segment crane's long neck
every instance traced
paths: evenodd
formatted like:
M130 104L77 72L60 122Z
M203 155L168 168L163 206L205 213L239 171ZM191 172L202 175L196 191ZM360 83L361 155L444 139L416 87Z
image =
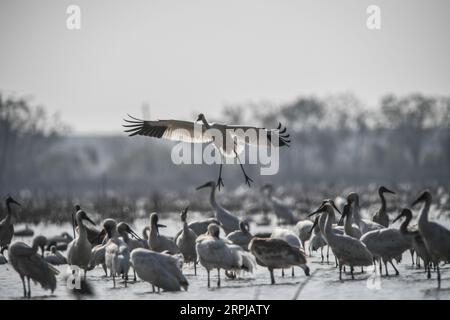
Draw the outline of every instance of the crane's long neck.
M400 230L402 234L408 234L409 232L408 228L409 224L412 219L412 216L410 215L406 215L406 217L402 224L401 223Z
M76 218L79 230L79 238L85 238L87 237L87 233L86 228L82 219L78 217Z
M208 129L212 128L211 127L209 123L208 122L204 116L202 119L201 119L204 126Z
M359 226L361 221L360 210L359 203L359 199L357 199L354 201L353 208L353 212L352 210L353 216L353 218L356 224Z
M217 202L216 199L215 193L216 191L216 187L214 186L211 187L210 198L210 203L213 208L219 208L217 207L221 208L220 207Z
M425 204L420 215L419 220L419 225L423 225L423 224L428 222L428 216L430 209L431 204L431 200L429 197L425 200Z
M11 220L12 216L12 211L11 206L9 202L8 201L6 205L7 207L7 214L5 218L5 219L8 224Z
M345 216L344 226L344 230L346 234L350 235L352 231L352 215L351 210L349 213L348 211L346 218Z
M381 215L385 214L386 210L386 200L383 192L379 192L379 194L381 201L381 207L379 211L380 215Z
M184 233L188 233L189 229L188 224L186 220L186 218L184 218L183 221L183 231Z
M334 216L334 212L331 210L329 211L327 211L325 215L326 216L325 231L326 238L328 243L331 240L335 237L335 235L332 231L332 225L334 220L335 220Z

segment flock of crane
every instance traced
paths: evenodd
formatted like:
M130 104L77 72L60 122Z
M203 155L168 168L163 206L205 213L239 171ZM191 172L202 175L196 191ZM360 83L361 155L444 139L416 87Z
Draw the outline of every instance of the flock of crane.
M188 290L189 283L183 272L183 264L193 264L196 276L198 263L207 270L207 286L211 287L210 272L217 269L217 287L221 285L221 270L225 271L226 277L232 279L244 272L253 272L257 265L267 268L270 274L271 284L275 283L274 269L282 269L283 277L285 269L292 268L292 277L296 266L302 268L306 276L310 276L310 269L307 264L308 254L320 249L323 263L325 247L333 253L341 282L343 269L349 268L353 280L355 269L374 265L374 273L384 265L386 277L389 273L388 264L399 274L395 264L400 261L404 252L410 250L413 263L420 265L421 260L428 279L435 270L439 289L441 285L440 264L450 262L450 230L428 218L432 199L431 193L426 189L411 205L424 204L416 226L411 226L412 212L407 208L402 209L394 221L403 219L399 229L389 227L390 220L386 208L385 193L395 193L382 186L378 190L382 205L371 220L362 218L360 213L359 194L350 192L341 211L332 199L325 199L307 218L297 222L293 228L277 227L269 233L251 234L248 222L235 216L216 202L216 183L211 181L196 189L210 188L210 201L215 217L188 223L188 207L182 210L180 216L183 227L171 238L161 235L159 230L167 226L160 223L158 213L151 213L149 226L145 227L141 238L126 222L118 222L110 218L103 220L100 230L94 227L95 222L77 205L73 216L74 237L66 233L49 239L41 235L34 238L31 246L19 241L12 242L14 231L13 221L14 211L12 205L21 205L9 196L6 200L7 215L0 223L0 263L9 263L19 275L23 285L23 296L31 297L30 279L52 292L56 289L59 270L55 265L77 266L82 272L82 281L86 284L86 274L95 267L102 267L106 277L112 278L112 285L116 288L116 278L121 277L126 288L130 271L135 278L152 284L153 289L171 291ZM294 217L288 207L272 195L273 187L264 185L263 189L274 212L281 219L292 224ZM66 257L59 251L67 250ZM221 238L221 229L226 236ZM337 220L336 211L341 216ZM4 252L8 251L8 260Z

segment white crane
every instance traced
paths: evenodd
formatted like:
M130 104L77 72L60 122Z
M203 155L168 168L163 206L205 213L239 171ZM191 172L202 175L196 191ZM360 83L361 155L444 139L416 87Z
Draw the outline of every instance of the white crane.
M193 230L189 228L187 221L187 214L188 208L185 208L180 215L181 221L183 222L183 226L182 230L180 234L176 239L176 244L179 249L183 255L184 261L186 263L194 263L194 274L196 275L197 256L196 247L196 243L197 235Z
M425 271L427 274L428 279L431 278L431 271L430 264L431 258L429 253L427 249L423 238L417 228L413 229L409 227L410 222L412 219L412 213L410 209L404 208L401 212L393 221L394 223L403 217L406 219L403 222L400 227L400 232L407 238L409 238L412 243L412 246L418 257L420 257L424 262Z
M277 198L273 196L273 191L274 189L272 184L267 184L262 187L262 192L266 191L267 196L267 200L269 203L269 205L272 209L277 217L279 221L288 224L295 224L296 220L293 212L289 206L285 204L282 200Z
M196 241L196 249L200 264L207 270L208 280L208 287L210 287L210 271L217 268L218 276L217 286L220 287L221 283L220 278L220 269L224 269L226 271L238 272L242 270L250 272L253 272L254 264L252 256L243 250L240 246L228 243L219 237L220 227L215 224L211 224L208 228L208 232L205 234L198 237Z
M256 262L260 265L267 267L269 271L271 279L271 284L275 284L275 280L273 270L281 268L282 269L297 266L303 269L306 276L310 276L310 271L307 265L307 261L305 253L301 250L292 246L284 240L268 238L260 238L254 237L251 241L249 245L250 252L256 257Z
M127 284L128 278L128 273L130 266L130 251L126 243L119 235L117 228L117 224L115 220L111 219L106 219L103 224L103 228L104 228L108 235L109 239L106 244L105 251L105 266L109 269L111 274L113 278L113 286L116 287L115 277L121 275L124 279L126 288Z
M83 221L87 221L95 225L95 224L88 216L84 211L80 210L76 213L75 217L78 227L78 235L68 246L68 252L67 256L68 264L77 266L84 270L84 280L86 277L86 272L89 267L92 246L88 239L87 234L86 228Z
M250 126L232 125L216 123L209 123L203 114L199 114L196 122L176 120L167 120L147 121L128 116L132 119L124 119L128 123L123 126L130 129L124 130L131 136L140 135L177 141L192 143L212 143L215 148L220 151L222 160L220 164L219 175L217 183L219 187L223 186L222 173L223 158L228 157L237 158L245 178L245 183L249 185L253 181L246 173L238 155L244 150L246 144L251 145L259 145L268 147L273 146L278 147L289 146L290 140L285 128L281 130L281 124L275 129L267 129ZM261 139L261 132L265 138Z
M187 280L182 273L179 267L179 263L178 259L170 255L156 252L142 248L137 248L131 252L131 259L133 267L136 271L137 275L143 280L150 283L154 286L161 288L166 291L180 291L182 287L186 292L189 285Z
M229 233L226 237L226 239L239 246L246 251L249 251L248 246L250 242L253 237L249 230L250 229L249 224L249 223L245 221L240 221L240 230Z
M437 273L438 287L440 290L441 284L441 278L439 264L441 261L448 262L450 261L450 230L435 222L429 221L429 213L432 200L432 195L427 189L413 202L412 207L419 203L423 202L424 206L420 215L418 223L419 232L422 236L432 261L437 268Z
M40 284L43 289L54 291L57 283L55 275L59 274L58 270L46 262L42 256L37 253L37 251L40 246L39 239L34 239L32 247L22 242L15 242L9 246L9 258L11 264L22 280L24 297L31 297L30 279ZM28 285L28 292L25 283L26 278Z
M344 206L341 218L341 220L345 219L344 224L344 233L347 235L357 239L361 239L362 233L357 225L352 223L353 219L351 205L347 203Z
M357 225L363 234L364 234L370 231L383 229L385 227L375 222L371 221L367 219L362 219L360 215L359 196L356 192L352 192L348 194L347 199L347 203L348 203L353 206L352 215L353 213L353 220Z
M158 223L159 218L156 212L150 215L150 233L148 241L149 247L152 251L160 252L167 251L173 254L181 253L175 242L160 234L159 232L159 228L167 226Z
M213 209L215 214L215 218L219 221L220 225L224 230L226 235L236 230L239 230L239 226L240 220L229 212L229 211L224 208L217 203L215 195L216 185L212 180L196 188L199 190L207 187L211 188L210 197L210 204Z
M372 221L373 221L385 227L389 227L389 217L387 213L386 204L386 200L384 194L386 193L395 194L396 193L383 186L382 186L378 188L378 193L380 197L381 201L381 206L379 210L375 213L372 219Z
M11 197L8 197L6 200L7 214L5 218L0 221L0 250L3 254L3 251L7 249L9 244L11 243L12 238L14 234L14 228L13 224L12 219L13 212L11 208L11 204L14 204L20 206L22 205L19 203Z
M350 266L352 279L354 279L353 270L355 266L367 266L372 264L373 258L371 253L365 245L359 240L343 234L338 234L332 230L334 211L333 207L329 203L325 203L318 209L310 214L310 216L322 212L326 215L326 223L324 229L325 234L328 245L330 246L339 264L339 279L342 280L342 269L344 265Z

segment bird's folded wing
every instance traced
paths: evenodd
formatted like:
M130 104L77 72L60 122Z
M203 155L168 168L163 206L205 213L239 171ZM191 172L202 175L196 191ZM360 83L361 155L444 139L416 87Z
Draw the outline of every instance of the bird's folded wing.
M264 146L275 145L273 141L278 141L278 146L288 146L291 141L288 139L290 135L286 133L286 128L282 128L280 123L277 129L272 129L260 128L252 126L227 125L227 129L231 129L230 134L237 139L237 142L243 144Z
M128 123L122 126L126 128L125 132L129 133L129 136L141 135L145 136L168 139L169 140L186 142L191 143L205 143L212 142L213 138L202 124L187 121L175 120L168 120L146 121L134 118L130 116L131 119L124 119Z

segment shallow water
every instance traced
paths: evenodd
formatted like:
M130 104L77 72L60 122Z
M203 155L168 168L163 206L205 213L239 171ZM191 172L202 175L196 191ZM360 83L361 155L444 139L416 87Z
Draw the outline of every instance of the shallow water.
M409 252L405 252L401 263L396 266L400 272L400 276L392 276L395 272L390 268L391 277L380 277L370 268L360 275L358 267L355 274L356 279L352 281L350 275L344 275L344 281L338 281L338 270L334 264L334 259L330 252L330 263L320 263L320 252L314 252L308 263L311 270L311 277L306 277L301 268L295 268L295 277L291 277L291 270L285 270L286 276L281 278L281 270L275 270L276 285L270 285L270 279L268 270L258 266L253 274L246 273L233 280L227 279L221 271L222 288L216 288L217 272L211 272L211 288L207 288L207 278L205 269L199 265L196 277L192 266L184 265L183 270L190 284L187 292L167 293L169 292L153 293L151 284L142 281L130 282L126 289L121 279L118 283L117 288L113 288L112 278L105 278L102 268L98 267L87 274L88 281L94 287L95 293L94 299L247 299L310 299L450 299L450 269L448 265L442 267L442 290L437 290L436 274L432 272L432 279L428 280L423 270L412 267ZM18 275L10 265L0 265L0 299L22 299L22 284ZM33 299L73 299L71 292L66 286L65 277L67 266L59 266L58 286L53 294L32 283L31 290ZM71 226L67 224L59 226L42 224L34 227L35 235L42 234L49 236L59 234L63 231L72 232ZM170 226L161 233L173 236L181 225L180 222L161 218L161 222ZM148 221L144 219L135 221L134 226L136 231L140 232ZM260 227L252 224L251 228L252 232L260 232L269 231L273 226ZM31 238L16 239L30 243ZM134 277L130 269L130 281ZM19 225L18 229L24 227Z

